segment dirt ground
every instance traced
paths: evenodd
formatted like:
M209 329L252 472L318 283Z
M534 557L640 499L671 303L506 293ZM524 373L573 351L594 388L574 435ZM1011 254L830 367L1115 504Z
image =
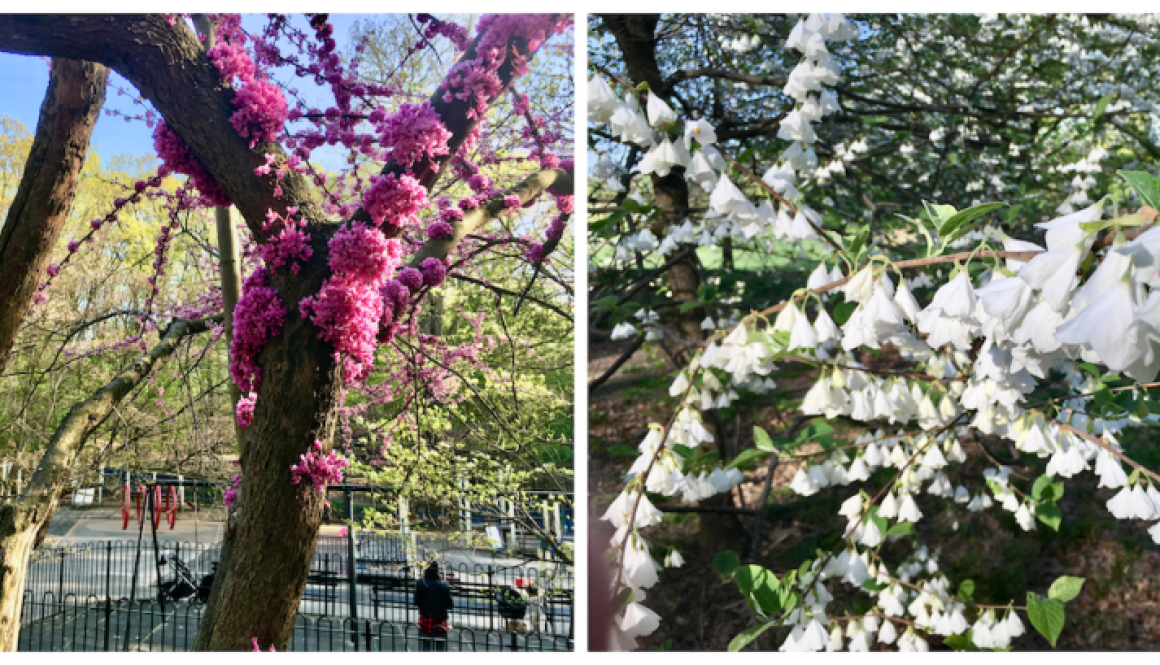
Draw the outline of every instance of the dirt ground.
M1041 524L1034 534L1023 534L1009 514L989 510L982 515L956 511L948 516L939 500L928 496L918 502L926 518L918 524L924 542L940 544L940 566L954 580L973 579L977 602L1024 605L1026 591L1045 594L1052 581L1063 574L1087 579L1081 595L1067 605L1067 620L1057 650L1160 650L1160 550L1146 533L1147 524L1124 523L1111 517L1103 506L1111 491L1096 489L1091 474L1066 482L1061 533L1052 532ZM805 502L787 489L797 465L782 463L776 470L755 556L752 549L751 516L672 514L650 536L656 554L676 547L687 560L681 569L664 569L659 583L648 591L647 604L663 616L659 630L642 642L642 649L687 650L725 650L730 640L754 621L734 583L725 581L710 567L713 554L731 548L743 558L780 572L795 567L819 549L831 548L844 520L835 514L848 489L827 490ZM677 401L666 393L674 366L655 354L638 350L611 380L590 395L589 492L594 545L602 545L611 534L598 519L623 486L623 477L650 422L667 422ZM722 424L727 439L751 430L754 421L774 433L792 416L760 407L749 419ZM765 476L764 467L746 474L746 480L728 500L733 506L752 508L757 503ZM594 346L590 351L589 377L600 376L628 346L613 343ZM777 376L780 391L801 394L812 384L808 374ZM1033 630L1023 614L1029 633L1015 642L1015 650L1050 650L1050 645ZM830 605L831 614L851 613L862 594L840 596ZM786 632L775 628L757 641L760 650L777 650ZM944 648L938 636L928 639L932 649ZM979 470L967 466L965 474L978 476Z

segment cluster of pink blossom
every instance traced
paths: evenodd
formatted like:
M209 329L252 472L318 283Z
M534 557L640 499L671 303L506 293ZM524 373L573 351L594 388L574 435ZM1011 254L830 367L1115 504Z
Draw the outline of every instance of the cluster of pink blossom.
M395 227L404 227L415 223L415 216L420 210L428 205L427 190L417 179L407 173L400 176L390 173L385 176L374 176L370 178L371 184L363 193L363 207L369 213L376 224L386 223Z
M565 29L572 23L571 14L486 14L480 20L477 29L480 38L476 46L475 58L462 60L453 67L442 85L444 102L449 103L456 98L469 103L468 117L480 118L493 99L502 92L504 85L498 72L506 62L515 76L526 74L528 59L548 37Z
M191 203L184 188L178 188L174 196L170 197L169 216L168 224L162 226L154 248L155 257L152 266L153 272L148 279L150 286L150 292L144 304L146 310L139 315L139 321L143 324L147 322L159 290L159 281L165 272L165 267L168 262L167 253L173 234L180 224L180 218L178 213L191 207ZM139 181L137 191L141 193L145 189L143 181Z
M232 484L223 491L223 503L228 510L236 501L239 494L242 479L240 475L235 475Z
M245 49L244 45L236 41L226 40L220 40L208 52L208 56L227 82L233 85L235 77L243 81L254 79L256 73L255 64Z
M258 141L275 141L281 133L289 113L288 105L280 88L268 79L253 79L243 85L234 97L233 104L238 108L229 120L237 133L245 138L251 138L251 147Z
M284 220L281 231L276 234L272 234L266 244L262 245L259 251L260 256L272 272L289 263L291 271L295 274L299 273L301 263L305 263L313 254L313 250L310 246L311 236L305 231L307 224L305 220L295 220L291 218Z
M428 14L419 13L415 19L421 24L426 24L423 34L426 39L431 40L438 36L443 36L454 44L461 51L466 50L469 40L469 35L466 29L452 22L440 20Z
M267 268L259 267L252 272L243 285L243 291L234 313L234 335L230 351L230 374L234 382L243 393L251 393L256 391L261 379L261 370L257 363L258 356L268 341L280 333L284 323L286 310L275 289L269 285Z
M426 232L429 239L434 240L440 240L449 238L454 235L454 230L451 224L441 219L428 226ZM462 212L460 211L460 220L462 217Z
M402 249L397 239L387 239L379 229L355 222L336 233L329 243L329 265L334 272L343 274L353 279L379 285L389 277L399 260Z
M253 647L252 652L259 652L263 651L259 648L258 638L253 636L252 641ZM267 652L276 652L275 648L272 643Z
M346 353L353 362L347 366L348 374L363 375L373 362L383 310L382 287L397 267L402 249L397 239L387 239L379 229L357 222L340 230L329 242L329 266L333 273L318 293L302 300L298 309L302 316L309 319L320 329L319 337L334 346L336 359Z
M422 260L420 266L424 284L429 287L433 288L443 283L446 278L447 267L443 260L433 257Z
M341 483L343 479L342 469L350 464L337 451L333 450L323 454L323 445L321 441L316 440L312 450L300 456L299 464L292 465L291 472L294 485L298 484L304 479L314 486L315 490L321 493L325 491L327 485Z
M147 180L135 183L133 191L127 198L119 197L114 200L113 209L102 218L93 219L90 223L90 229L81 240L70 240L67 245L68 255L59 263L50 263L46 270L48 278L39 284L34 299L34 305L42 304L48 300L47 292L53 280L72 260L82 243L94 243L96 233L108 223L117 221L119 211L130 203L138 203L143 196L156 196L165 194L149 193L145 192L148 187L159 187L163 179L162 167L159 172Z
M569 194L557 194L555 198L556 206L560 214L554 217L546 232L544 243L532 243L524 257L530 262L537 265L547 262L547 256L559 241L567 227L568 220L574 209L574 197Z
M409 169L419 159L434 160L435 157L448 155L449 149L447 143L452 135L428 101L421 104L402 104L397 112L378 123L381 145L389 147L389 156L397 163Z
M256 392L251 392L247 395L240 398L236 406L235 418L237 426L242 429L246 429L252 424L257 398Z
M159 121L154 129L153 135L154 147L164 166L158 173L163 176L171 172L187 175L194 186L209 203L216 206L227 206L231 203L226 195L195 158L189 148L168 126L164 121Z

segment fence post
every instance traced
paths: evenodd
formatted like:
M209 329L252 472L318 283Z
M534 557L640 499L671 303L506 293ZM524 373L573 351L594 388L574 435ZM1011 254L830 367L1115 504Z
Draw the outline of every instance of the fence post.
M365 651L368 653L372 651L372 640L371 623L368 619L365 623Z
M489 563L487 567L488 585L488 590L491 597L487 598L486 602L489 609L489 629L495 630L494 620L496 611L497 610L495 596L496 590L493 578L493 567Z
M353 623L352 627L353 641L357 651L358 645L358 632L357 621L358 617L357 606L357 555L355 545L355 515L352 489L348 486L345 491L347 506L348 517L350 524L347 531L348 535L348 573L350 616Z
M111 563L112 541L106 541L106 550L105 593L106 596L105 609L105 621L103 639L103 652L110 652L110 635L112 608L111 607Z
M66 561L67 551L66 549L61 549L61 555L59 572L57 601L63 609L63 584Z
M514 652L518 651L517 636L515 631L510 631L510 651Z

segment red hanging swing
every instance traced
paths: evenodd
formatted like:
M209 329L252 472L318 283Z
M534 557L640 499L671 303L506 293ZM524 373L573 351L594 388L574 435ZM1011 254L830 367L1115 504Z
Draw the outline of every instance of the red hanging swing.
M123 519L123 530L127 530L131 515L132 491L130 483L126 476L123 493L122 509Z
M169 529L174 530L176 524L178 504L178 494L177 487L171 485L168 497L167 505L169 509L168 514Z
M153 524L154 530L159 526L161 519L163 508L161 504L162 494L160 486L154 486L153 491L154 489L153 501L154 505Z

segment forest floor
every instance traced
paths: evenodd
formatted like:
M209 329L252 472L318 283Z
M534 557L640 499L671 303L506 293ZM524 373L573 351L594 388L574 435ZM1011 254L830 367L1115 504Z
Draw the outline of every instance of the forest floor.
M917 526L923 541L940 546L939 564L952 580L973 579L977 603L1024 605L1028 590L1043 595L1054 579L1065 574L1086 579L1081 595L1067 605L1067 621L1056 648L1066 650L1160 650L1160 549L1145 532L1148 524L1116 521L1103 506L1112 491L1098 488L1092 473L1068 480L1060 505L1065 519L1058 534L1040 523L1031 535L1021 531L1010 514L996 509L981 514L946 510L946 501L925 495L918 500L925 517ZM710 565L715 553L729 549L778 573L795 568L818 549L832 548L846 520L835 514L850 488L826 489L806 502L787 488L798 465L782 462L775 471L756 556L753 552L750 516L670 514L649 536L659 561L670 548L679 549L686 562L681 569L664 569L657 585L648 590L647 604L663 617L658 631L640 643L642 649L725 650L732 637L754 624L749 610L733 582L725 581ZM677 400L667 395L675 367L662 356L638 350L608 382L589 396L589 507L595 553L612 534L599 517L623 487L623 477L650 422L668 423ZM789 416L758 405L751 417L717 424L734 452L757 423L772 434L783 429ZM757 505L765 475L764 467L746 473L746 480L728 499L732 506L751 508ZM589 377L601 375L628 346L623 343L605 343L590 348ZM776 375L780 393L803 394L813 382L808 374L785 366ZM1034 631L1023 614L1029 634L1015 641L1016 650L1049 650L1051 645ZM855 613L853 602L866 597L832 590L838 598L830 605L830 614ZM775 628L757 640L761 650L777 650L788 631ZM970 462L956 470L971 478L980 478L982 466ZM907 551L900 542L888 546L885 556L896 560ZM1013 472L1035 478L1041 471L1012 464ZM933 649L944 648L938 635L927 639ZM833 422L839 433L850 426Z

